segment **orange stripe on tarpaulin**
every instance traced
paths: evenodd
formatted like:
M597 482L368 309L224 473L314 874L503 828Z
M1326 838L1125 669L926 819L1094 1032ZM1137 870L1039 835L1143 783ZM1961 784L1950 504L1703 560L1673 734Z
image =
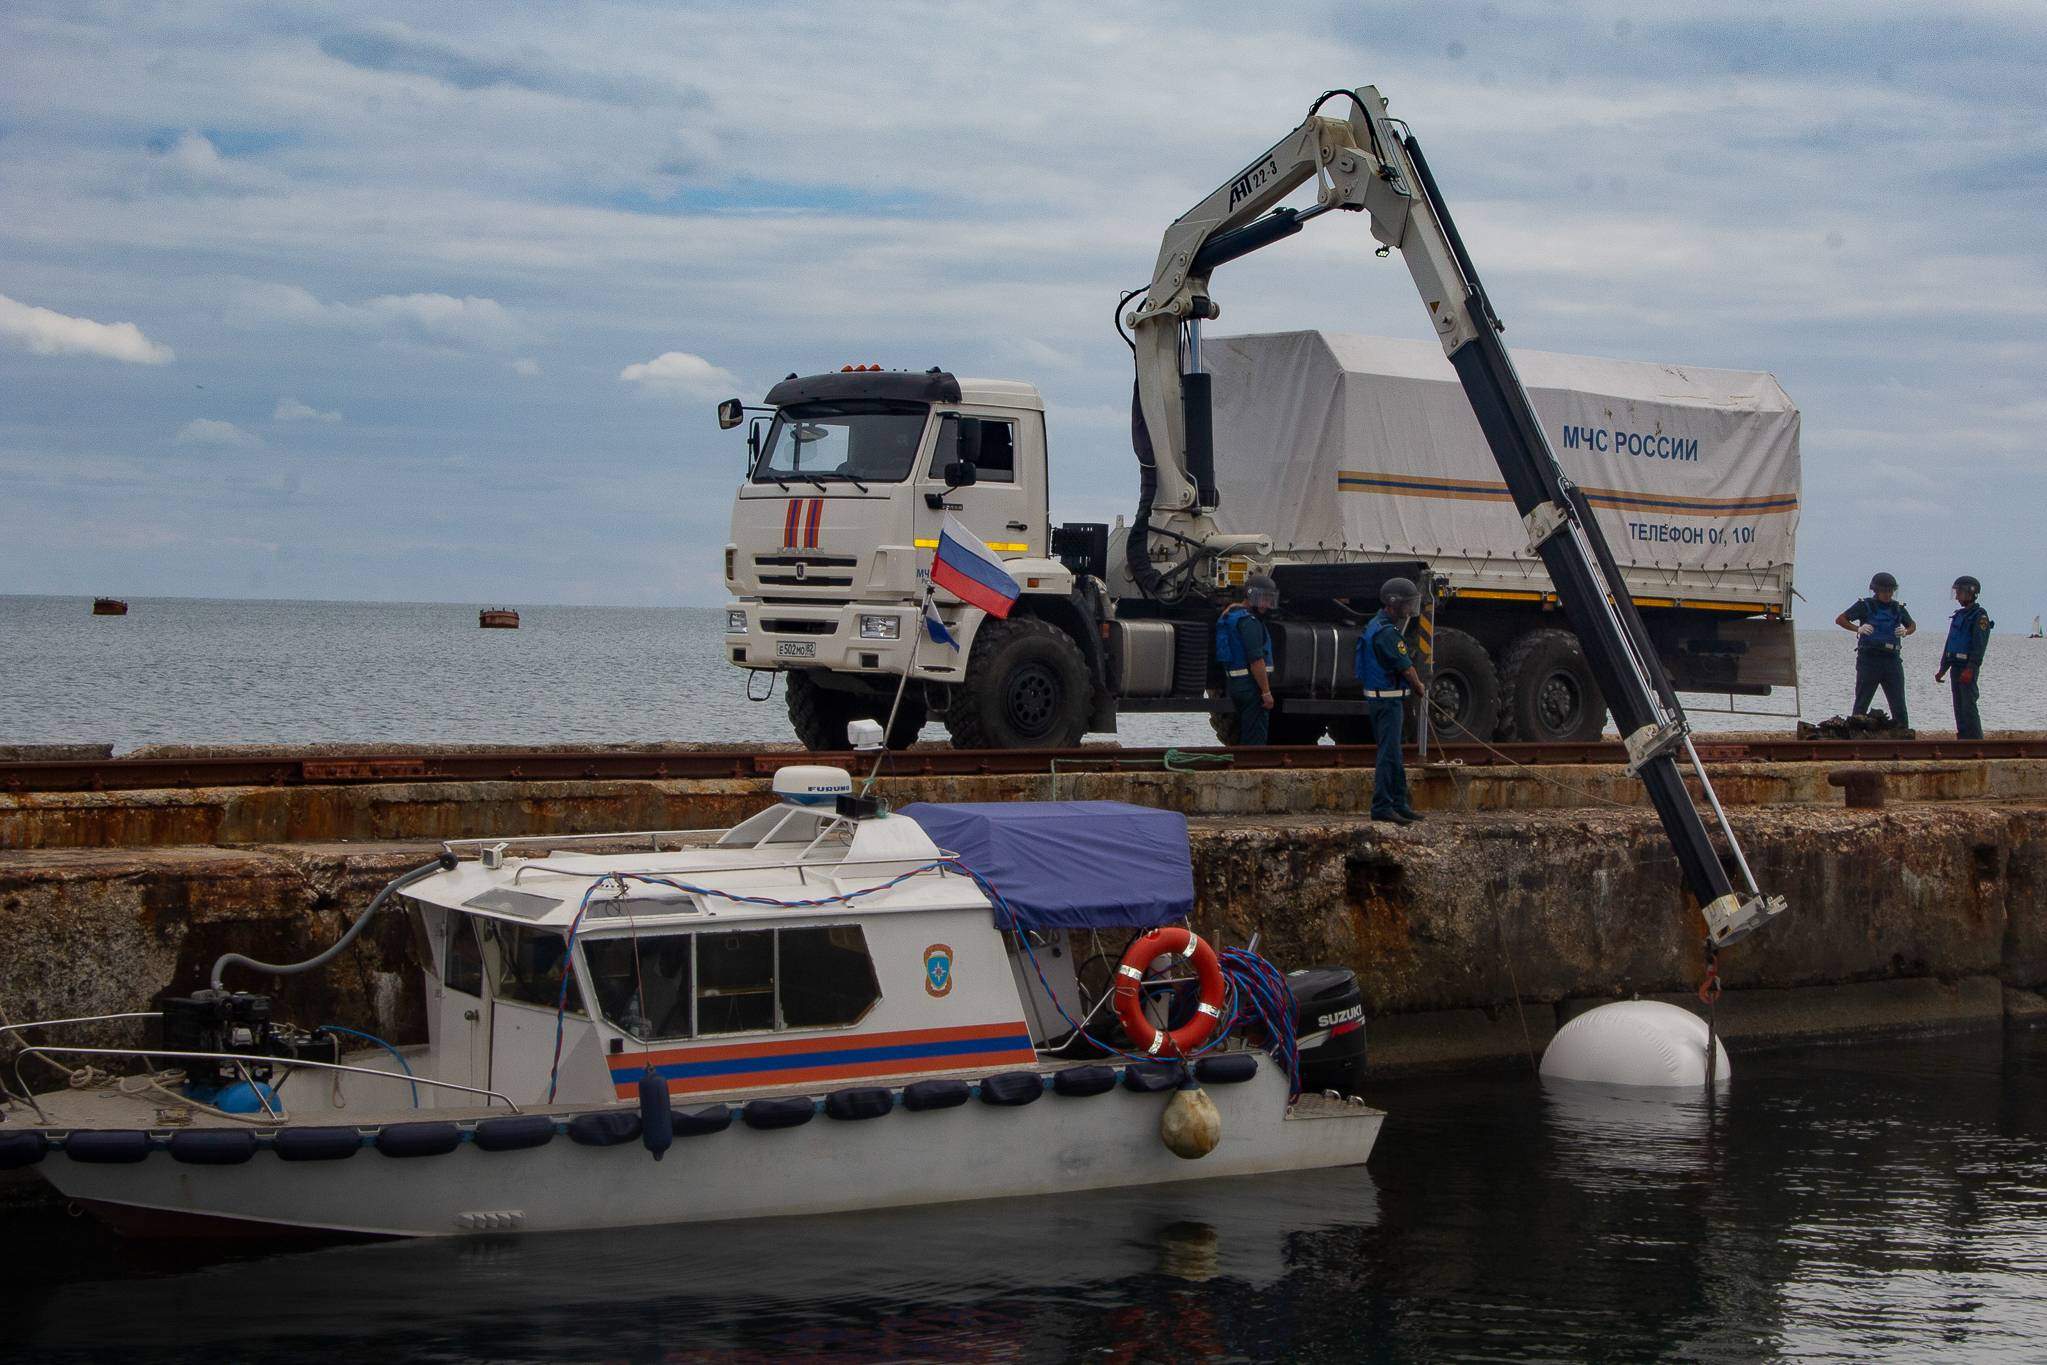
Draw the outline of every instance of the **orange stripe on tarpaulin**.
M1679 497L1581 485L1581 490L1594 506L1618 510L1657 510L1678 513L1773 513L1797 511L1800 504L1796 493L1743 498ZM1511 502L1511 495L1503 483L1414 475L1342 470L1338 472L1338 490L1443 499Z

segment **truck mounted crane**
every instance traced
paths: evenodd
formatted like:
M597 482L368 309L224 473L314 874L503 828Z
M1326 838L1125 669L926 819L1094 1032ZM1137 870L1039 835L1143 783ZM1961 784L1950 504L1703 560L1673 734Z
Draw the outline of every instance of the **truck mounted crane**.
M1302 124L1171 225L1164 238L1151 283L1128 318L1137 364L1132 431L1144 477L1139 512L1124 541L1123 567L1138 592L1167 599L1204 577L1199 565L1223 556L1270 551L1260 538L1217 529L1209 385L1200 363L1201 325L1219 315L1208 286L1216 268L1293 235L1330 210L1365 213L1383 254L1399 251L1489 445L1524 526L1559 595L1626 745L1629 770L1644 783L1716 948L1735 942L1784 913L1784 899L1761 892L1698 756L1684 709L1667 677L1583 492L1564 473L1501 339L1502 328L1411 130L1396 125L1376 87L1329 91L1315 101ZM1743 883L1735 889L1677 762L1680 753L1719 825ZM1296 210L1280 203L1312 179L1318 184L1315 204ZM1347 118L1319 112L1333 100L1348 100Z
M1270 532L1227 531L1216 522L1214 403L1201 355L1202 325L1220 315L1208 287L1213 271L1338 210L1365 214L1383 255L1401 253L1553 591L1576 636L1524 621L1507 638L1567 649L1599 694L1569 722L1594 734L1609 707L1706 921L1711 948L1735 942L1784 911L1784 900L1761 892L1699 760L1675 684L1581 489L1565 474L1498 334L1502 329L1415 140L1371 86L1324 93L1299 126L1175 221L1165 233L1150 283L1117 303L1136 364L1131 433L1140 469L1139 508L1129 527L1049 523L1044 403L1029 384L857 366L777 383L750 424L747 468L725 553L728 658L755 676L786 676L790 719L809 748L837 747L851 719L890 719L889 744L907 744L933 713L968 747L1066 746L1090 730L1114 730L1118 710L1213 711L1210 645L1217 593L1257 569L1280 577L1290 619L1278 622L1275 742L1314 743L1326 726L1341 740L1358 738L1365 704L1346 662L1358 628L1352 603L1372 601L1388 577L1436 578L1423 559L1336 556L1274 544ZM949 645L923 649L924 568L946 515L957 514L1016 577L1023 594L1004 621L939 594ZM1664 600L1665 645L1674 621L1723 659L1728 636ZM1742 888L1733 885L1678 763L1681 755L1726 839ZM1788 564L1767 624L1788 635ZM747 424L749 409L737 398L720 405L721 426ZM1316 202L1298 209L1282 202L1313 180ZM1491 717L1482 710L1463 727L1483 740ZM1335 99L1349 102L1345 118L1320 112Z

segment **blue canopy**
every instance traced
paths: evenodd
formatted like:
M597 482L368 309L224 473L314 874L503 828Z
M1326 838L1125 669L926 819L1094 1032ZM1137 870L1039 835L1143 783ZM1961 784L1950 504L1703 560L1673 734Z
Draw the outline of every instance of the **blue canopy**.
M1156 926L1188 918L1193 910L1193 883L1186 820L1180 813L1109 801L913 804L898 812L916 821L941 848L954 853L998 891L1013 913L1013 922L997 910L998 928L1055 929Z

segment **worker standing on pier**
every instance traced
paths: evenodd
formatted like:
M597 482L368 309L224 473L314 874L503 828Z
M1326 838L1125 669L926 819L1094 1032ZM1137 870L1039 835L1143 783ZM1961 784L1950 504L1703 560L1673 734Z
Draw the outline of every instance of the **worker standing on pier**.
M1372 820L1408 825L1423 818L1413 809L1401 751L1405 717L1404 698L1409 689L1419 696L1426 695L1417 669L1402 636L1406 621L1415 613L1420 593L1413 581L1398 577L1389 579L1380 587L1381 608L1359 637L1353 668L1364 692L1377 748L1371 807Z
M1870 581L1871 595L1854 603L1836 618L1837 625L1858 635L1853 715L1864 715L1876 690L1881 686L1895 725L1903 729L1909 726L1901 652L1902 640L1916 631L1916 624L1904 603L1894 600L1898 580L1888 572L1877 572Z
M1978 676L1993 623L1978 600L1980 581L1964 574L1953 582L1953 596L1959 605L1952 618L1935 679L1937 684L1952 670L1952 694L1958 739L1982 739L1983 731L1978 710Z
M1268 742L1270 715L1275 703L1271 687L1272 645L1263 617L1278 605L1279 595L1275 580L1260 573L1246 579L1242 602L1232 602L1219 616L1215 630L1215 654L1224 675L1225 691L1234 709L1237 725L1237 744L1263 745Z

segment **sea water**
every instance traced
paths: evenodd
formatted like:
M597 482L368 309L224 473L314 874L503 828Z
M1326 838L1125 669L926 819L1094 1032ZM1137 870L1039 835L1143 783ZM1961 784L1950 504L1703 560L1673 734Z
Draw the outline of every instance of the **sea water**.
M1044 1198L734 1224L296 1249L126 1242L61 1213L10 1218L11 1269L0 1281L0 1353L22 1359L647 1361L804 1359L993 1361L1284 1360L2040 1360L2047 1333L2047 1031L1738 1053L1721 1096L1544 1089L1529 1069L1374 1085L1365 1097L1390 1115L1367 1167ZM740 1129L677 1141L662 1177L688 1181L691 1142L758 1143L771 1170L777 1134ZM649 1162L636 1145L587 1157L637 1170ZM353 1161L372 1180L380 1157ZM931 1115L884 1121L943 1125Z
M118 752L148 743L343 743L793 742L779 686L760 702L747 699L750 675L757 693L770 682L724 661L723 610L522 606L518 630L479 630L475 605L136 598L124 617L93 617L84 598L0 596L0 743L112 743ZM1852 700L1854 640L1845 631L1799 632L1800 688L1741 702L1771 715L1729 715L1707 710L1717 699L1691 698L1698 729L1790 729L1800 713L1812 720L1847 711ZM2047 728L2047 644L2007 630L1995 636L1982 678L1981 717L1990 730ZM1932 683L1943 631L1931 623L1904 646L1911 720L1926 731L1953 730L1947 687ZM1143 714L1122 717L1119 739L1141 746L1214 743L1205 716Z

